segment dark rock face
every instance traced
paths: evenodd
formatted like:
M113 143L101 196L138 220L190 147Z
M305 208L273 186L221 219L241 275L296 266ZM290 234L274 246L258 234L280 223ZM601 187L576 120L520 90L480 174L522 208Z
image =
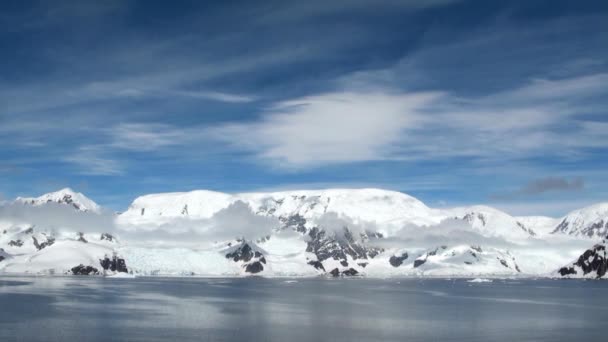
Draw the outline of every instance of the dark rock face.
M601 220L589 224L585 227L583 227L580 231L581 234L589 237L601 237L608 227L608 220L599 219ZM570 226L568 220L564 219L555 229L552 233L557 233L559 232L566 233L570 230Z
M76 266L71 269L72 274L75 275L95 275L99 274L99 272L97 268L90 266L84 266L83 264L79 264L81 265Z
M408 258L408 253L402 253L402 254L398 256L394 255L390 257L389 262L393 267L399 267L403 262L405 260Z
M354 276L358 275L359 272L353 268L349 268L349 269L342 272L342 275L345 276Z
M350 268L344 271L340 272L338 268L334 268L330 273L333 277L339 277L340 275L345 276L355 276L359 274L359 272L353 268Z
M226 254L226 258L231 259L236 262L241 261L245 262L249 262L255 255L255 254L251 248L248 243L243 243L242 245L231 253Z
M426 262L426 258L424 259L416 259L414 262L414 268L417 268L422 265Z
M321 262L330 258L346 262L348 256L355 260L373 258L379 254L382 250L377 248L366 246L363 242L368 238L365 234L361 236L361 241L357 241L347 227L344 227L342 234L328 234L325 230L315 227L309 230L308 235L309 239L306 251L313 253L317 256L317 260Z
M34 230L34 227L29 227L28 229L23 232L26 234L33 234Z
M245 270L246 272L254 274L263 271L264 268L261 262L259 261L255 261L255 262L247 264L245 268Z
M111 260L107 255L104 259L100 259L100 264L105 271L110 270L114 272L127 273L128 271L125 260L114 255Z
M287 217L283 217L279 218L282 223L284 224L284 228L290 227L294 229L296 231L302 233L306 233L306 229L305 225L306 223L306 219L300 215L299 214L295 214Z
M0 255L0 262L1 262L6 258L4 256Z
M591 274L595 274L599 278L603 277L607 273L608 267L608 261L606 253L606 245L604 243L595 245L594 247L585 251L572 266L561 267L558 272L562 276L578 274L577 269L580 269L584 275Z
M84 234L85 233L79 232L78 234L78 238L77 240L84 243L88 243L89 242L85 239Z
M19 247L23 246L23 241L21 240L12 240L7 244L10 246L15 247Z
M252 247L246 242L242 241L240 246L236 248L231 252L226 254L226 258L231 259L235 262L244 262L243 267L245 268L245 272L254 274L263 271L264 267L263 265L267 263L264 255L258 251L254 251Z
M308 264L314 267L316 268L314 269L322 270L324 272L326 271L322 263L318 261L308 261Z
M37 250L41 250L54 244L55 240L53 237L46 237L47 241L40 243L39 242L36 238L37 237L32 237L34 245L37 249Z
M100 240L105 240L111 242L115 241L114 240L114 236L108 233L102 233L100 237Z

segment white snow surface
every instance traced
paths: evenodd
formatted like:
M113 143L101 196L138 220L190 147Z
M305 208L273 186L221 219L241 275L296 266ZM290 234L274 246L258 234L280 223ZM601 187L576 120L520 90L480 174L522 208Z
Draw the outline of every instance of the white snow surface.
M341 272L352 268L361 275L372 277L430 276L489 277L554 275L555 270L574 259L589 247L588 235L580 232L590 225L608 221L608 204L601 204L570 213L562 220L540 217L515 217L487 205L448 209L432 209L413 197L402 193L377 189L328 189L257 193L228 194L204 190L179 193L154 194L138 197L124 213L114 216L114 225L101 224L76 230L59 229L55 226L35 225L0 217L0 270L7 273L66 274L75 266L81 264L101 269L98 259L115 254L124 259L132 275L201 276L247 276L247 263L226 258L229 242L247 235L239 233L239 229L253 229L256 233L246 238L254 250L263 253L266 263L258 275L273 277L308 277L326 274L309 263L317 261L317 255L307 250L310 237L292 229L257 229L238 220L217 219L218 215L231 215L225 210L240 201L250 209L251 213L242 216L246 222L252 217L264 220L253 220L256 226L271 219L277 222L298 216L306 220L305 227L309 229L318 225L329 233L348 227L354 234L357 241L363 243L358 234L369 230L383 233L383 238L366 242L372 245L378 242L382 252L372 258L354 260L350 254L343 260L325 259L323 263L326 273L336 268ZM42 208L49 202L70 205L82 215L108 215L105 211L85 196L68 188L35 198L20 198L13 202ZM398 267L391 265L390 257L409 254ZM447 228L451 219L460 222L466 230ZM558 224L563 221L568 222L567 230L552 234ZM113 241L102 239L100 233L112 233ZM34 243L34 237L38 243L50 242L40 250ZM213 225L200 231L195 228L202 224ZM418 236L427 231L434 240ZM235 227L215 226L229 223ZM463 233L457 240L452 235ZM337 227L322 226L331 223ZM52 208L43 213L52 213Z
M68 205L71 205L78 210L83 211L100 212L100 206L92 200L81 193L76 192L69 188L65 188L58 191L45 194L35 198L19 197L14 202L39 206L51 202Z
M514 218L528 228L532 229L534 232L540 236L545 236L552 233L560 222L560 219L551 217L543 216L519 216Z
M576 236L590 237L596 240L606 238L608 235L608 202L600 203L570 212L564 217L556 228L554 233L559 233Z
M398 224L406 222L421 225L436 224L444 218L440 211L429 208L425 204L413 197L399 192L375 189L329 189L327 190L309 190L263 193L254 193L228 194L203 190L180 193L154 194L142 196L135 199L127 211L120 215L120 219L124 222L135 224L157 220L161 217L176 217L209 218L220 210L237 201L241 201L249 205L255 213L262 215L283 216L298 214L307 219L317 218L326 213L331 212L360 221L374 222L380 224Z

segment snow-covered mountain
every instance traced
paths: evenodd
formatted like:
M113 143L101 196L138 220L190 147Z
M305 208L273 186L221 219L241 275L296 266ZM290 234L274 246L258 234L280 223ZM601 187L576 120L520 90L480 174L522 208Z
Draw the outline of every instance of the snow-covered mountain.
M601 203L573 211L567 214L561 221L554 230L553 233L558 233L576 236L583 236L602 239L608 236L608 203Z
M515 218L497 209L487 206L478 205L469 207L457 208L446 211L455 218L466 221L476 230L485 236L496 236L511 239L515 238L524 239L536 235L534 230L526 226Z
M123 214L110 214L85 196L68 188L36 198L19 198L7 206L4 213L22 205L31 206L37 215L52 215L53 211L70 207L75 214L67 221L82 220L82 225L63 225L55 219L51 225L37 217L37 224L29 223L20 216L18 223L0 214L0 272L79 274L109 274L122 271L145 275L238 276L252 274L267 276L314 276L318 275L347 276L360 275L376 277L397 276L510 276L551 274L587 248L589 239L599 236L602 228L593 228L594 234L578 234L607 221L608 213L597 209L582 209L579 221L573 212L561 221L540 217L515 217L491 207L479 206L449 209L433 209L413 197L402 193L377 189L339 189L231 194L202 190L182 193L152 194L138 197ZM566 222L577 229L559 229Z
M514 217L515 219L529 229L530 229L540 236L545 236L554 232L555 229L560 222L560 220L552 217L542 216L517 216L519 217Z
M186 217L193 218L208 218L222 209L235 202L240 201L249 205L256 214L279 217L285 217L299 215L307 219L317 218L326 213L331 212L359 221L365 221L386 225L408 223L423 225L435 224L441 221L445 216L440 211L431 209L414 197L398 192L375 189L331 189L321 190L290 191L286 192L229 194L203 190L181 193L152 194L136 198L126 212L120 215L120 219L126 222L137 224L158 220L164 218Z
M33 198L18 197L14 202L30 205L39 206L48 203L55 203L69 205L80 211L100 212L100 206L92 200L83 195L82 193L76 192L69 188L65 188L58 191L49 193Z

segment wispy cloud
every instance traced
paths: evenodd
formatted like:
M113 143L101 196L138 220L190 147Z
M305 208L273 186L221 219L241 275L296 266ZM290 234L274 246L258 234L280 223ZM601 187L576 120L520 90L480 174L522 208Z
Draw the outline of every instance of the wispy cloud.
M64 157L64 161L77 167L75 173L86 175L101 176L111 176L123 174L124 170L122 163L107 156L108 151L101 146L81 146L77 151L70 155Z

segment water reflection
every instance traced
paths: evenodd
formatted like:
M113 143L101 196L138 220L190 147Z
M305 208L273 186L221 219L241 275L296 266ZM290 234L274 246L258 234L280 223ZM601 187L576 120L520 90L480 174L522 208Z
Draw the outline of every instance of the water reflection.
M74 277L5 277L0 282L0 340L55 341L116 341L128 338L133 341L185 340L190 341L240 341L244 339L255 341L419 341L444 339L456 341L485 341L598 339L603 335L602 327L608 315L608 300L604 294L607 282L534 280L513 281L496 281L490 284L471 284L463 280L434 280L306 279L291 281L256 278L239 279L153 278L121 279Z

